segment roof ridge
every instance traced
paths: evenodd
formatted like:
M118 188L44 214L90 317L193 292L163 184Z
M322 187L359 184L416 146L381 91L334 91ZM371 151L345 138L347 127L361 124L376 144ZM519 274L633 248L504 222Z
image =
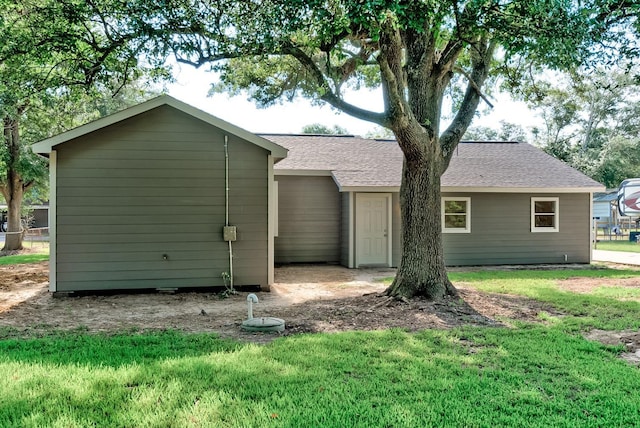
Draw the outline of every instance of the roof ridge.
M528 143L516 141L511 141L507 140L503 141L499 140L488 140L484 141L474 140L461 140L460 143L469 144L528 144Z

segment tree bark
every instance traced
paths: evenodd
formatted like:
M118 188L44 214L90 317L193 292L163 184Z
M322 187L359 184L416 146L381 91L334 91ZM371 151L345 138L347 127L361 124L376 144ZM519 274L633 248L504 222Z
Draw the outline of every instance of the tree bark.
M20 159L19 132L19 122L10 118L4 118L4 142L6 146L8 156L6 165L7 171L5 179L1 189L8 206L7 223L7 231L3 251L21 250L24 232L22 228L21 217L21 211L24 192L24 186L23 181L16 167Z
M403 178L400 193L403 255L394 280L390 287L386 290L386 294L398 298L411 298L417 296L422 296L432 300L439 300L446 296L457 296L457 291L448 278L445 264L441 233L441 191L440 187L444 161L441 156L434 153L415 153L411 156L404 155ZM437 141L432 141L427 147L422 146L426 151L436 151Z
M23 195L22 186L13 186L10 198L7 199L8 210L7 219L7 229L3 251L23 250L23 236L25 231L22 229L21 214Z

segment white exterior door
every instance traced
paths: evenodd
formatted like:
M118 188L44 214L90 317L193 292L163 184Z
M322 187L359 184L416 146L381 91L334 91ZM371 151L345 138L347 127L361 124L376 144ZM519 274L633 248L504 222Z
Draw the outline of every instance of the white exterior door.
M358 193L356 196L356 267L362 265L382 265L389 266L390 262L389 258L390 254L390 211L391 199L390 194L372 194Z

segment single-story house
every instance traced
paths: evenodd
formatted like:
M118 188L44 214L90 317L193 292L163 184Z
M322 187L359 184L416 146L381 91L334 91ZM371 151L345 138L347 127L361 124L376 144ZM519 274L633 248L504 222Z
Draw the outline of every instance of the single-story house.
M442 225L445 260L448 265L475 265L569 263L587 263L591 262L592 193L603 189L602 185L529 144L513 142L461 142L442 180ZM274 173L279 196L278 213L280 226L275 241L275 261L282 263L327 261L354 268L367 265L397 266L401 258L399 194L403 156L395 141L366 139L352 136L262 135L289 150L288 157L276 164Z
M366 139L354 136L283 135L255 135L168 96L162 96L33 145L33 150L50 158L50 190L51 290L55 292L110 289L163 289L222 286L230 273L236 286L257 285L267 290L273 282L274 264L315 262L336 263L353 268L364 266L397 266L401 256L399 192L403 155L394 141ZM588 263L591 259L592 193L603 189L601 185L526 143L491 142L487 143L461 143L442 182L445 259L449 265Z

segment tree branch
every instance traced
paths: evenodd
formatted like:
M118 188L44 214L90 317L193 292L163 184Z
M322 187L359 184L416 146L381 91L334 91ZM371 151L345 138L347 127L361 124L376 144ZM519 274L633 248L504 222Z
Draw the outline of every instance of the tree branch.
M476 44L476 49L471 51L472 65L472 71L461 106L449 127L443 133L440 139L440 144L444 160L444 171L448 166L450 160L455 148L461 139L472 120L482 95L480 89L488 76L491 60L496 47L496 41L483 39Z
M463 75L467 79L469 83L490 108L494 108L494 105L488 100L487 96L483 93L481 89L473 79L473 77L462 68L456 66L453 70Z
M367 62L374 52L370 46L362 45L358 53L353 55L349 58L339 67L337 67L338 74L340 84L344 83L357 70L358 66L362 65L367 63Z
M461 26L462 18L469 14L466 8L463 10L461 14L457 0L453 0L452 3L455 21L455 30L441 51L440 57L438 63L443 68L449 68L454 63L464 47L462 41L463 35L466 31L466 27Z
M410 107L406 102L404 93L406 88L403 64L403 49L401 36L398 29L394 28L394 24L389 17L385 22L381 23L380 48L377 59L380 70L385 108L387 114L390 122L389 124L395 132L409 125L409 121L413 116Z
M358 107L345 101L341 98L332 93L328 93L320 97L321 99L329 104L333 107L342 111L358 119L374 123L383 127L388 125L388 119L386 114L375 112Z
M387 116L383 113L378 113L368 110L360 108L345 101L340 97L334 93L324 76L311 57L298 47L291 45L282 48L282 53L293 56L312 76L316 82L321 92L319 98L332 106L356 118L374 123L385 127L387 123Z
M23 192L26 192L35 185L36 181L34 180L32 180L26 183L23 183Z

